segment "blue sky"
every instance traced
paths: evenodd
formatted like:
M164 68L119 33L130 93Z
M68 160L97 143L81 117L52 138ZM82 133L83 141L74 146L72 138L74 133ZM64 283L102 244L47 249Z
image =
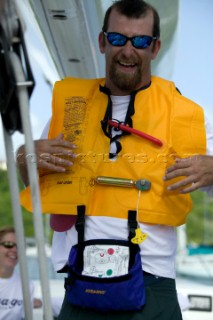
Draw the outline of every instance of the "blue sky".
M173 76L173 79L180 90L182 94L195 101L203 107L212 125L213 125L213 82L212 78L213 74L213 37L212 33L213 29L213 0L181 0L180 2L179 41Z
M171 79L175 82L176 86L180 89L181 93L204 107L206 113L213 126L213 83L212 79L213 71L213 63L212 59L213 51L213 38L212 34L213 26L213 0L180 0L179 29L179 35L176 55L174 59L174 71ZM33 129L33 135L35 139L39 138L43 127L51 116L51 90L44 80L41 70L37 67L38 63L36 59L41 60L38 50L43 50L43 46L39 42L38 38L34 35L35 37L31 45L35 54L31 59L31 63L36 80L36 87L32 95L30 102L30 110ZM13 138L14 142L14 149L23 142L23 135L16 133ZM0 148L0 160L5 159L4 148ZM48 61L43 61L43 69L47 70ZM26 34L27 43L32 34ZM0 127L0 145L2 145L2 136ZM55 75L49 75L56 80L58 79ZM49 72L52 73L52 65Z

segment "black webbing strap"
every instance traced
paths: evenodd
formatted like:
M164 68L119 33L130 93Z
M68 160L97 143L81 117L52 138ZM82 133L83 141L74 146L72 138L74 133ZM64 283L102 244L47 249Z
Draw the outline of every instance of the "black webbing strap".
M129 246L130 250L129 255L129 269L134 265L136 253L138 252L139 248L139 246L135 244L130 240L134 237L135 237L135 230L136 230L138 226L137 217L137 211L133 210L129 210L128 213L128 219L129 235L129 239L128 237L129 242Z
M85 218L85 212L86 208L85 205L81 205L77 206L77 218L75 226L78 233L78 242L79 244L83 242L84 242L84 236ZM135 235L135 230L136 230L138 225L137 218L137 212L134 210L129 210L128 213L128 218L129 236L129 242Z
M135 230L136 230L138 226L137 217L137 211L133 210L129 210L128 213L128 219L129 235L129 241L131 241L131 240L135 235Z
M110 137L110 142L114 141L124 135L128 135L131 133L127 132L123 132L120 134L119 134L112 138L111 132L111 128L108 124L108 120L112 120L112 101L110 96L111 94L110 90L108 88L101 86L99 87L100 91L108 96L108 103L105 114L104 118L101 122L101 126L104 133L109 139ZM136 93L137 92L135 92L131 94L130 102L128 108L125 121L124 123L131 127L132 127L132 121L131 117L134 113L134 101Z
M85 205L80 205L78 206L77 207L77 219L75 225L75 227L78 233L78 242L79 244L83 242L84 242L84 235L85 219L85 212L86 208Z
M109 89L105 87L100 85L99 88L100 92L101 92L107 95L108 97L108 102L106 110L104 117L104 118L101 122L101 126L103 131L106 137L107 136L110 140L111 138L111 131L108 126L108 122L107 124L108 119L112 119L112 106L111 93Z
M130 135L130 133L125 131L121 131L121 133L119 133L112 137L112 135L111 131L112 127L108 124L108 120L113 120L118 122L119 124L119 121L115 119L112 119L112 110L113 106L112 105L111 94L110 90L106 87L100 85L99 90L100 88L100 91L108 96L108 103L105 114L104 118L101 122L101 126L104 133L110 140L110 145L113 141L116 145L116 152L114 153L109 153L109 158L111 159L115 157L122 149L122 145L120 139L121 137L126 135ZM131 92L130 97L130 101L128 106L126 115L125 120L122 124L126 125L132 128L133 128L133 123L132 116L134 115L135 111L134 104L136 95L138 92L147 88L150 86L151 82L149 84L136 90ZM120 129L117 130L120 131Z

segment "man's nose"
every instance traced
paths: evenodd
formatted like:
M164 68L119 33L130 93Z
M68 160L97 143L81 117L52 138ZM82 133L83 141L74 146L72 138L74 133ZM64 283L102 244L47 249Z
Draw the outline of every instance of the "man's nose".
M128 39L126 43L122 48L123 48L123 51L127 57L128 56L131 55L134 50L134 48L132 44L130 39Z
M10 249L10 251L17 252L17 245L13 247Z

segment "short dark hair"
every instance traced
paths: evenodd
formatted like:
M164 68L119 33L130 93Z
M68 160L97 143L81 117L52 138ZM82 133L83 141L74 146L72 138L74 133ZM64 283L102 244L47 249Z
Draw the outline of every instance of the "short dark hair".
M102 30L102 31L106 32L108 28L109 19L112 9L115 9L120 13L124 15L129 18L136 18L136 19L147 15L147 13L151 11L153 14L154 19L153 30L153 36L159 38L160 36L160 19L159 15L157 11L154 7L142 0L117 0L108 8L105 14Z
M4 236L9 233L15 233L15 231L14 227L10 226L7 226L0 228L0 242Z

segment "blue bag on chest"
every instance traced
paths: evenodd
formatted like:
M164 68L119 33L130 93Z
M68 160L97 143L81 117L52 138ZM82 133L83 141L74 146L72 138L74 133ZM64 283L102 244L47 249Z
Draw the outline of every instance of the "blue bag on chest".
M78 244L72 247L70 253L68 263L68 276L65 280L65 287L68 300L70 304L105 312L112 311L141 310L145 302L145 293L143 273L139 246L131 242L132 237L134 237L137 224L135 211L130 211L128 220L129 230L129 240L99 239L84 241L84 218L85 206L78 206L78 216L76 224L76 228L78 232Z

